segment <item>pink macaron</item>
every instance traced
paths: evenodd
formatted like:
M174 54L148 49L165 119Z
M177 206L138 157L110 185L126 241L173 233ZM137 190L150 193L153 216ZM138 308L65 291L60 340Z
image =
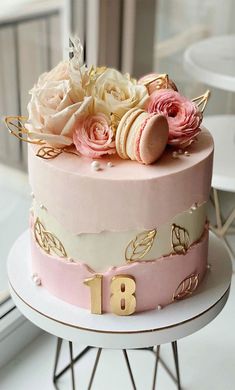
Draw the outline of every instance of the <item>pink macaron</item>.
M118 126L116 134L116 148L118 153L121 158L135 160L143 164L151 164L159 159L166 147L168 139L169 129L166 117L160 114L150 114L143 110L136 108L128 111L123 117Z

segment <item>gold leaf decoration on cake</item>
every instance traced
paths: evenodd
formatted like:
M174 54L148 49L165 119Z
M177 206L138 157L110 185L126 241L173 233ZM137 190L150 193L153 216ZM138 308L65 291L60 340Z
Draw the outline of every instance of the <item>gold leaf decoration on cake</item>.
M37 151L36 156L37 156L44 159L52 159L56 157L62 153L63 151L63 149L59 148L55 148L47 146L43 146Z
M134 240L130 241L125 251L125 258L127 262L129 262L139 260L143 258L150 250L152 248L157 231L158 230L155 229L147 231L141 233L136 236Z
M179 300L183 299L192 294L197 287L199 282L199 274L195 274L193 273L186 278L180 283L175 292L173 295L172 301Z
M47 253L51 255L51 254L55 254L60 257L67 257L67 255L64 247L60 240L53 234L46 230L45 228L39 219L40 218L37 218L34 225L34 233L35 239L39 246Z
M28 143L41 145L45 144L45 142L39 139L35 139L35 140L29 138L30 134L30 130L26 129L25 124L27 121L27 117L21 116L9 116L5 117L5 123L10 133L20 140Z
M192 102L195 102L196 104L200 109L201 112L203 113L205 109L208 102L208 100L210 96L210 90L208 90L202 95L200 95L200 96L193 99L192 98ZM200 108L200 106L201 106L203 107Z
M186 229L175 224L172 224L171 238L171 242L172 246L174 252L178 254L184 254L186 253L189 246L189 234L187 230Z

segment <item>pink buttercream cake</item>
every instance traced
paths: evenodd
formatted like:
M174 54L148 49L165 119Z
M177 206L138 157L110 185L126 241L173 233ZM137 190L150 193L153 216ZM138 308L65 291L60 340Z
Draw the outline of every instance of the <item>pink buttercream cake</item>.
M209 132L203 129L197 141L186 150L190 155L183 153L173 159L172 150L166 151L160 160L154 164L146 166L130 160L122 160L115 156L101 159L99 171L93 170L90 159L65 153L60 155L55 159L47 160L36 157L37 147L29 146L29 169L30 181L34 195L32 218L32 255L31 274L40 278L41 286L60 299L91 311L91 288L83 282L98 275L102 275L102 289L94 294L102 294L100 312L113 312L110 300L110 286L115 275L126 275L135 281L135 312L162 308L173 301L190 295L201 281L207 268L208 232L205 207L210 191L213 151L213 142ZM52 232L65 249L66 255L59 253L52 249L47 252L37 233L37 221L41 222L41 231ZM145 238L152 230L157 231L152 241ZM175 235L176 247L174 247L173 226L180 227ZM133 246L139 237L139 249ZM138 252L131 259L132 252ZM130 257L125 253L130 249Z
M51 71L42 75L30 93L32 97L28 107L29 117L25 124L18 116L13 129L12 117L5 122L13 134L29 143L28 154L29 177L33 196L33 201L30 218L31 238L31 261L29 265L29 276L38 288L44 288L57 298L95 314L110 312L117 315L129 315L148 310L158 310L175 301L189 297L204 277L207 268L208 230L206 207L210 192L213 154L213 141L209 132L201 126L203 112L209 96L209 92L191 101L179 93L179 89L167 75L154 73L143 77L138 81L113 69L102 67L86 67L82 62L82 49L79 41L74 40L70 61L62 62Z

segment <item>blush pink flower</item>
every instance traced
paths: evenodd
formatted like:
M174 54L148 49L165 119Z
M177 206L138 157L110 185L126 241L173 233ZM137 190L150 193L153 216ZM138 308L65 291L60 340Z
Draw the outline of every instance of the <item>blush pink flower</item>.
M102 113L98 113L93 115L88 115L84 117L79 119L76 124L75 130L73 134L73 141L78 152L82 155L92 158L99 158L106 154L114 154L116 151L113 131L110 125L110 121L107 116Z
M156 91L150 95L150 97L147 108L149 113L160 113L165 115L168 121L169 129L169 135L168 144L176 146L187 147L199 133L200 129L199 127L202 120L202 114L195 103L186 98L175 91L168 89Z

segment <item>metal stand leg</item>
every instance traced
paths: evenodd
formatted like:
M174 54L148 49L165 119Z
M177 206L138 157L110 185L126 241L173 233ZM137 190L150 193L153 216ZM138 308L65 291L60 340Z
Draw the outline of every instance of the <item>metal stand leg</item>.
M231 258L231 259L235 259L235 254L233 251L226 238L226 234L230 234L228 233L234 234L235 232L234 228L231 226L233 222L235 219L235 207L232 211L225 222L223 224L221 214L221 210L218 193L217 189L213 188L213 204L215 209L216 221L216 226L214 226L210 225L210 229L221 239L222 239L228 251Z
M157 348L155 353L154 347L146 348L140 348L140 350L145 350L154 353L155 357L154 375L153 380L152 390L155 390L156 386L157 373L158 369L158 364L161 363L163 367L177 385L178 390L181 390L180 375L179 367L178 352L177 341L171 342L174 359L176 372L176 378L173 374L164 361L160 358L160 344ZM61 338L57 338L57 342L56 351L55 361L53 373L53 382L57 389L56 382L69 368L71 371L72 385L72 389L75 390L74 364L83 356L93 347L87 347L82 351L74 359L73 354L73 345L71 341L69 341L70 363L65 367L57 374L58 363L62 345L63 340ZM88 390L92 390L91 389L99 361L102 350L100 347L97 352L93 369L91 375L88 387ZM135 383L128 356L126 348L122 350L124 356L130 378L132 384L133 390L137 389Z
M62 343L63 340L61 338L57 338L56 354L54 367L53 374L53 383L56 383L57 378L56 375L57 368L60 354Z
M75 390L75 383L74 368L74 364L89 351L92 347L87 347L83 350L74 358L73 355L73 347L72 342L69 342L70 359L70 363L65 366L59 373L57 373L58 363L61 351L61 348L63 340L61 338L57 338L57 342L56 351L55 361L53 373L53 382L56 388L57 388L57 382L60 377L67 371L70 369L71 370L72 380L72 389Z
M175 376L172 372L168 366L160 356L160 346L161 345L157 346L156 352L151 348L144 348L144 350L147 350L155 354L155 358L154 374L153 381L152 390L155 390L156 386L157 373L158 369L158 364L160 363L167 373L175 383L177 386L178 390L181 390L180 375L179 367L178 354L177 345L177 341L171 342L172 346L173 354L175 364L176 372L176 378Z
M154 371L154 375L153 380L152 390L155 390L156 384L157 372L159 360L160 354L160 344L158 347L157 345L156 356Z
M127 366L130 377L132 384L134 390L136 390L137 389L135 383L132 371L130 365L128 355L126 349L121 350L123 351L124 356Z
M175 341L171 343L172 345L172 347L174 358L176 371L177 379L178 390L181 390L180 375L179 367L178 352L177 341Z
M102 350L102 348L99 348L97 352L97 353L94 366L92 372L88 387L88 390L90 390L93 382L96 371L100 357Z
M74 367L73 352L73 345L71 341L69 341L69 345L70 357L70 363L71 371L72 385L72 389L75 390L75 384L74 371Z

